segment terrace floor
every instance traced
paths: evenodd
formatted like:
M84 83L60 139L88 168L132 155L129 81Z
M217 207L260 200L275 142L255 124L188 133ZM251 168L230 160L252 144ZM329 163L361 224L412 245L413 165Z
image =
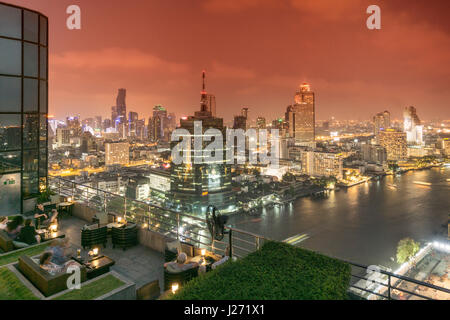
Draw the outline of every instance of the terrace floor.
M163 254L141 245L130 248L124 251L120 248L113 249L111 239L108 239L107 248L100 247L100 253L109 257L115 261L115 265L111 269L127 278L135 283L137 289L155 280L159 280L160 288L163 289L163 272L164 256ZM74 217L66 217L60 220L60 230L64 232L68 238L74 253L81 248L81 229L87 222Z

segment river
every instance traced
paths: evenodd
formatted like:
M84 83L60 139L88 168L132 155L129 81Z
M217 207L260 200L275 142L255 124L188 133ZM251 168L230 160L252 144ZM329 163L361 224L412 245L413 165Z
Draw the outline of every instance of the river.
M330 256L367 265L381 265L395 269L398 266L394 260L398 241L403 238L410 237L422 243L432 241L437 238L437 233L443 230L442 224L447 223L450 210L450 183L445 180L450 178L450 167L408 172L399 176L388 176L379 181L373 181L349 188L331 192L328 198L323 199L301 198L291 204L280 208L262 209L261 216L250 216L242 214L231 216L228 222L232 226L276 240L291 238L294 245L317 251ZM415 184L414 180L432 184L429 186Z

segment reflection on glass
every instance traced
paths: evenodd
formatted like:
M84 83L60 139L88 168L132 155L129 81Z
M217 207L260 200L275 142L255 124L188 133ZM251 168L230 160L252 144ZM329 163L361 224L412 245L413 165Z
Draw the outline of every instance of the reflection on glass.
M16 172L21 170L21 152L19 151L15 151L11 152L0 152L0 175L11 172Z
M36 195L38 192L39 180L37 171L33 172L29 171L30 172L23 172L22 188L23 194L24 199L29 198L33 195Z
M47 82L42 80L40 80L40 99L39 97L40 103L40 112L43 113L47 113L48 109L47 104Z
M24 78L24 93L23 91L24 97L24 101L23 99L24 107L24 112L37 112L38 110L38 80Z
M43 47L40 47L40 78L45 79L47 79L47 49Z
M40 17L40 44L45 45L47 45L47 20L45 17L41 16Z
M23 148L38 148L38 132L39 124L38 115L36 114L24 114L23 117Z
M0 117L0 150L11 150L20 149L21 133L21 114L2 114Z
M20 194L20 173L14 173L10 174L0 175L0 206L2 210L2 215L14 215L20 212L20 201L21 203Z
M24 44L24 76L35 77L39 76L38 75L38 46L33 44L25 43Z
M24 40L26 40L34 42L38 42L38 14L25 10L24 11Z
M47 125L48 127L47 120L47 116L42 114L40 116L40 131L39 129L40 135L40 146L41 148L46 147L47 141Z
M39 169L39 176L42 177L46 177L47 175L47 149L40 149Z
M0 112L21 112L21 79L12 77L4 77L0 76Z
M4 36L14 38L21 38L21 10L17 8L12 7L0 4L0 36Z
M21 42L19 41L7 39L0 38L0 74L17 75L21 75Z

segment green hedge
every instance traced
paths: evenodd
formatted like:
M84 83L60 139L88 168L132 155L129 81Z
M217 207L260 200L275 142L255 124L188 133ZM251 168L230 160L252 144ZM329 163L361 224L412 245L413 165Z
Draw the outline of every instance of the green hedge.
M92 282L88 284L82 284L80 290L73 290L53 299L55 300L93 300L124 285L125 283L119 279L112 275L107 275L107 276Z
M236 262L228 262L222 266L191 281L183 287L169 299L186 300L249 300L253 299L274 300L342 300L347 299L347 292L350 280L351 270L349 265L341 261L307 250L295 247L284 243L269 241L259 250Z
M12 271L4 267L0 269L0 300L39 300L17 277Z
M18 262L19 257L24 255L32 257L40 254L44 252L50 244L50 242L46 242L41 244L32 246L24 249L8 252L0 255L0 266L16 262Z

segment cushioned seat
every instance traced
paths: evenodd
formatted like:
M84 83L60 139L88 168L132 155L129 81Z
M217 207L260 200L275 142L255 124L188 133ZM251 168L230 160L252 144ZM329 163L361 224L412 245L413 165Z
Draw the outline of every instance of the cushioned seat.
M106 249L107 237L107 228L106 226L102 227L98 227L98 225L92 225L90 226L85 226L81 231L81 244L83 248L90 247L98 245L103 245Z
M18 269L43 295L47 297L67 289L67 279L73 274L64 273L52 275L42 268L34 261L30 257L26 256L21 256L19 259ZM81 283L82 282L86 281L87 277L86 269L83 265L80 268Z
M196 267L187 270L175 273L170 272L165 269L164 270L164 289L165 291L171 289L172 285L176 283L180 285L180 286L184 284L194 278L198 276L198 267Z
M9 237L7 233L2 230L0 230L0 247L3 252L8 252L14 250L13 240Z

